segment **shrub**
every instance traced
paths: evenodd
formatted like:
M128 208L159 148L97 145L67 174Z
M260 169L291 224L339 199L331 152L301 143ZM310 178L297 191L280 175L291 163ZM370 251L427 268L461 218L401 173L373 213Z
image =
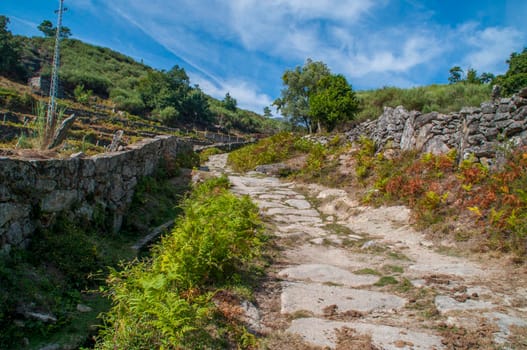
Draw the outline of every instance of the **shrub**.
M205 330L210 326L216 309L210 302L213 287L231 281L239 281L238 274L249 268L254 258L258 256L262 242L260 234L261 224L256 206L246 197L237 197L226 190L229 185L227 177L207 181L196 188L191 196L183 202L184 217L178 221L172 233L164 238L153 250L152 259L127 265L122 272L113 271L108 280L109 286L108 295L112 298L114 305L111 311L104 316L106 325L97 344L96 349L133 349L156 348L175 349L184 348L209 348L211 343L223 341Z

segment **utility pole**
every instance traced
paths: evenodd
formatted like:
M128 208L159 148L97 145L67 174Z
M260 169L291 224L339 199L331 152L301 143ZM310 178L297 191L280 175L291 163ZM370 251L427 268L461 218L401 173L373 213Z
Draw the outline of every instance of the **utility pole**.
M60 66L60 47L61 31L63 12L67 10L63 5L64 0L59 0L59 8L57 12L58 16L55 39L55 43L53 60L52 67L52 72L50 88L50 101L48 105L47 115L46 130L46 143L50 143L55 129L56 123L56 101L58 86L58 73Z

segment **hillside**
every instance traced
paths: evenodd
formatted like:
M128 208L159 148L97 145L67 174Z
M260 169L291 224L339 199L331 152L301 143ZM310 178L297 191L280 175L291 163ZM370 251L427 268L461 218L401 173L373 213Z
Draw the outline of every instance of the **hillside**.
M256 113L238 108L235 98L231 98L230 105L207 95L196 86L192 86L184 69L176 66L169 71L159 71L113 50L88 44L76 39L63 39L61 43L61 55L59 111L65 116L74 113L81 118L75 124L69 137L72 151L89 149L94 152L102 150L98 146L108 145L115 130L124 129L129 142L133 142L139 138L164 133L197 136L206 132L212 132L239 137L250 134L270 134L280 128L279 123ZM26 148L32 145L18 142L20 137L31 137L37 134L38 115L44 111L48 93L54 42L54 38L11 36L11 43L18 57L17 66L0 79L0 109L4 116L1 141L8 148L18 143L19 147ZM36 86L28 87L27 80L34 77L41 77Z

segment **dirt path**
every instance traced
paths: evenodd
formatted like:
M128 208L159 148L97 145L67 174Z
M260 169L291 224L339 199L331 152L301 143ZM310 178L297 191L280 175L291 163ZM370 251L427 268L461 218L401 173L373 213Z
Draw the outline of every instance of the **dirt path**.
M524 269L515 269L497 260L470 261L467 257L452 256L448 249L439 249L409 225L409 210L404 207L390 207L372 208L362 206L346 192L313 185L301 186L257 173L249 173L244 175L228 174L235 193L250 195L260 208L266 222L275 235L279 251L274 263L269 270L269 278L257 296L261 327L268 336L268 348L293 349L324 347L343 349L520 349L527 348L527 286ZM208 165L212 173L225 173L225 155L213 156Z

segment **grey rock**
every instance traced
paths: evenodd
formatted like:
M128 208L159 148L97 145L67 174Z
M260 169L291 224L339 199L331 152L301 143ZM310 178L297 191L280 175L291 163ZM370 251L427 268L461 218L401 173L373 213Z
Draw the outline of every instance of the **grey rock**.
M60 126L56 131L53 137L52 141L48 147L48 149L51 149L56 147L60 145L64 140L65 139L70 128L73 124L76 118L75 114L72 114L72 115L63 121Z
M37 312L30 311L26 311L23 313L24 317L32 319L46 323L55 323L57 322L57 318L52 314L41 313Z
M332 305L336 306L338 312L355 311L370 313L376 311L388 312L402 308L406 304L406 300L397 296L391 294L365 290L300 282L282 282L281 307L282 314L292 314L298 311L307 311L311 312L315 315L323 315L325 308Z
M90 307L86 305L81 304L77 304L76 308L78 312L85 313L93 311L94 310Z
M28 205L19 204L5 203L0 203L0 227L5 225L8 221L16 220L28 216L32 208Z
M321 283L330 283L343 286L356 287L373 284L378 281L378 276L366 275L356 275L348 271L331 265L319 264L306 264L288 268L287 268L279 272L278 276L292 280L311 281Z
M286 204L293 207L297 209L306 210L304 209L309 209L311 208L311 204L307 201L303 199L291 199L285 201Z
M70 207L78 198L78 192L75 190L59 190L48 194L42 200L41 204L41 208L43 212L58 212L66 209Z
M62 347L58 344L50 344L48 345L47 345L43 347L38 349L39 350L60 350L61 348Z
M479 310L494 309L495 305L489 302L474 300L469 299L464 302L459 302L452 298L448 296L442 295L438 295L435 299L435 304L438 311L443 314L453 311Z
M306 341L314 345L334 349L336 345L336 331L345 327L352 329L361 334L371 336L373 344L379 348L386 350L398 350L402 348L397 343L412 344L409 348L417 350L444 349L441 341L441 337L430 334L425 330L421 331L410 330L410 329L370 323L360 322L351 322L333 321L315 318L300 318L292 321L291 325L287 331L291 333L298 334Z
M524 319L497 312L483 314L490 321L495 323L499 327L500 331L495 334L495 339L497 343L502 344L507 342L508 338L511 333L510 326L527 327L527 321Z
M246 323L248 327L248 329L251 333L256 334L260 333L265 329L261 322L261 316L260 312L256 306L250 302L246 300L242 300L240 304L243 312L242 321Z
M441 154L447 153L450 149L440 138L436 137L435 137L428 141L424 147L423 151L428 153L428 152L436 155Z

